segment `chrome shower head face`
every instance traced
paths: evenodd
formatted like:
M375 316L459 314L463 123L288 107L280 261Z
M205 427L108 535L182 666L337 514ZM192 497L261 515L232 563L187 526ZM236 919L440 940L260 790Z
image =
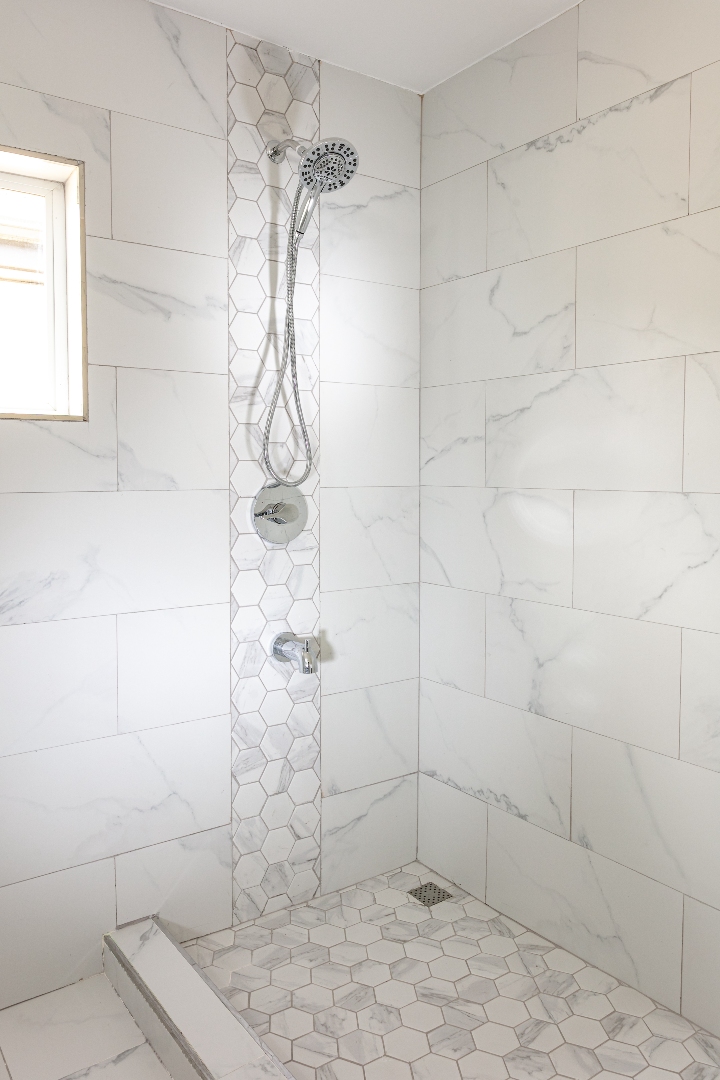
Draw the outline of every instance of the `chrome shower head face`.
M358 169L358 156L353 146L342 138L330 138L322 140L310 148L303 156L300 163L300 178L307 188L313 190L320 182L323 191L334 191L348 183Z

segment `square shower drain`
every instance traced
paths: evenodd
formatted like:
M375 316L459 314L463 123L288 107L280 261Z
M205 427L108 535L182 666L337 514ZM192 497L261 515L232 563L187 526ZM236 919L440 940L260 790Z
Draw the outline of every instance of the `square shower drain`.
M452 894L435 883L431 881L423 884L409 891L409 895L413 897L425 906L430 907L452 898Z

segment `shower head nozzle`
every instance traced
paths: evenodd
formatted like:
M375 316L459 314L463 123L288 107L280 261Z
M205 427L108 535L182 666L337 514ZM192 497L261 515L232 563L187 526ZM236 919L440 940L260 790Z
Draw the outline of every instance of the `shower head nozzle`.
M334 191L348 183L358 168L358 155L352 144L342 138L331 138L322 140L307 150L300 161L300 178L307 188L314 190L320 183L323 191Z

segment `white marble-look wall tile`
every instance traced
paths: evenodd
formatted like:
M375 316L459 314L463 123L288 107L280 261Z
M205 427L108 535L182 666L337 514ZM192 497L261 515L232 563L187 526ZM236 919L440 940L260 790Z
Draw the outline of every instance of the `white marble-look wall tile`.
M413 288L419 288L420 264L420 192L415 188L357 174L350 185L324 196L320 224L323 274Z
M578 607L634 618L716 632L720 631L720 496L704 494L683 495L674 493L598 492L577 491L575 497L575 548L574 603Z
M675 1010L679 1009L683 897L679 893L603 857L510 815L489 807L487 903L558 944Z
M227 604L119 615L117 621L118 680L118 731L127 732L227 714L229 710L230 663L229 654L229 608Z
M0 145L83 161L85 168L85 224L88 234L110 237L111 233L110 124L110 114L104 110L10 85L0 84Z
M225 32L220 26L141 0L79 0L62 10L51 0L6 0L3 12L4 31L0 48L0 81L33 89L220 137L225 133Z
M572 541L573 509L572 492L537 490L500 490L487 488L423 487L421 491L422 523L420 561L421 581L464 589L570 604L572 597Z
M420 484L478 486L484 485L485 469L485 383L477 382L423 388L420 398Z
M682 986L682 1011L689 1019L711 1031L717 1031L720 1026L720 911L686 897L684 909Z
M117 728L117 675L115 618L105 617L6 627L0 628L0 755L15 754L57 745L113 735Z
M228 489L228 384L226 375L126 368L117 370L118 387L117 392L118 483L120 490Z
M571 730L569 726L446 686L422 680L420 686L419 767L421 772L501 809L560 835L570 837Z
M100 973L102 969L102 935L115 925L115 876L113 860L108 859L0 888L0 920L3 930L0 940L0 1009Z
M424 189L421 198L421 287L428 286L482 272L486 269L487 198L487 167L484 163L450 177Z
M367 176L420 188L421 95L376 79L324 62L320 66L323 135L339 135L348 138L358 152L360 173Z
M720 872L717 861L717 823L720 818L720 775L713 771L590 733L577 731L573 743L573 840L582 845L701 901L720 907Z
M0 425L0 492L117 491L116 372L111 369L90 365L88 369L89 421L1 420Z
M0 759L2 813L0 823L4 856L0 880L7 884L89 862L226 823L230 813L230 746L229 717L221 717L133 734L126 734Z
M418 770L418 682L414 679L336 694L324 695L322 703L322 790L325 797L410 774Z
M677 756L680 701L680 631L676 628L611 617L590 612L497 597L487 597L487 621L486 696L581 728L667 754Z
M323 594L321 618L323 649L323 693L328 694L414 678L418 676L419 622L418 587L416 583L378 588L343 591Z
M500 154L527 141L572 122L576 115L577 57L577 10L573 9L436 87L424 96L422 165L423 185L429 184Z
M222 373L227 372L227 259L89 237L87 241L88 343L91 364Z
M683 487L685 491L720 493L720 353L686 357L684 449Z
M344 383L415 387L419 385L420 350L419 329L419 295L417 290L344 278L321 275L320 333L322 342L320 374L324 381Z
M221 257L227 256L226 141L220 139L140 119L120 113L112 113L112 193L113 235L115 239Z
M159 915L174 937L181 941L223 929L232 924L232 867L230 826L225 825L219 828L198 833L120 855L116 857L117 903L117 921L120 925L154 914Z
M716 300L720 286L720 209L710 211L583 247L578 250L577 366L625 362L720 350L720 314Z
M717 63L692 73L692 93L690 167L690 212L695 213L720 205L720 107L718 103L720 96L720 64Z
M548 135L494 160L488 167L488 267L495 267L685 215L688 211L690 95L690 77L685 77Z
M478 695L484 694L485 662L485 595L480 593L422 583L420 587L420 673L423 678Z
M504 486L654 490L681 490L682 484L683 406L684 358L676 358L629 365L616 365L557 374L551 373L520 379L494 380L487 385L487 483Z
M419 393L414 389L390 386L349 385L323 382L320 393L321 433L323 450L322 487L391 486L409 486L418 484Z
M422 357L421 385L428 386L495 378L570 368L574 367L575 315L575 251L567 250L423 290L421 297Z
M224 603L228 593L228 522L227 495L220 491L154 492L35 494L0 495L0 624L44 621L148 609Z
M321 492L322 540L320 551L320 583L322 592L397 584L418 581L419 498L417 487L357 487L353 488L323 488Z
M421 773L418 778L418 860L444 877L472 893L475 897L483 899L485 895L485 882L487 827L487 804L458 790Z
M331 892L413 860L417 850L417 773L323 799L322 835L322 893Z
M720 636L687 629L682 631L682 690L680 736L680 757L686 761L720 772Z
M578 116L584 117L720 59L720 14L713 0L658 0L585 0L580 6L578 73Z

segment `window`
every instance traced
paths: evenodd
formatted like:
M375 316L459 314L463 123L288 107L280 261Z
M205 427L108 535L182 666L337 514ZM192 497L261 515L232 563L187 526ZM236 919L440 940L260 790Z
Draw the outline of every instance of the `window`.
M82 420L87 417L86 390L84 287L83 179L82 164L0 147L0 417Z

